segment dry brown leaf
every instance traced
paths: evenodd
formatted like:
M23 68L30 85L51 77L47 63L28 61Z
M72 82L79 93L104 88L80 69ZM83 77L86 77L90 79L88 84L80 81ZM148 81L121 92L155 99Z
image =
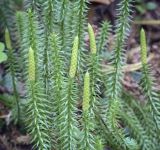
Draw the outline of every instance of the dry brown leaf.
M30 144L30 142L31 140L29 135L22 135L16 138L16 144L26 144L26 145Z
M98 3L107 4L107 5L111 4L114 0L90 0L90 2L94 2Z
M2 145L5 149L6 150L13 150L11 143L9 143L9 139L4 135L0 136L0 146L1 144L0 150L2 147Z

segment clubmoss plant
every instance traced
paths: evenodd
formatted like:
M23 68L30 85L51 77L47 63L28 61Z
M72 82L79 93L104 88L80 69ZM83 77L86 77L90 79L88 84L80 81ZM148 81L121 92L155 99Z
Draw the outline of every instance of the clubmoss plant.
M88 67L90 72L91 80L91 99L90 103L91 107L90 106L91 111L94 111L95 107L99 106L98 105L97 97L99 92L99 88L98 81L100 84L100 69L99 71L100 60L99 56L97 52L97 48L95 39L95 35L92 27L89 23L88 26L88 30L90 42L90 46L89 63L89 67Z
M131 13L131 4L129 0L122 0L119 5L118 14L117 18L118 16L116 27L116 35L115 46L112 58L112 62L111 62L114 68L114 70L112 74L111 73L107 80L107 93L109 101L109 107L108 112L109 110L108 120L107 118L110 128L111 132L115 132L116 138L120 145L123 145L123 149L126 149L127 145L125 144L124 137L125 137L124 132L120 129L119 131L118 124L119 124L117 120L119 117L118 109L120 109L121 105L119 101L120 101L120 98L122 90L122 84L123 74L122 67L125 63L125 41L129 34L130 25L129 24ZM110 112L114 112L113 114ZM113 118L114 116L115 118L115 119ZM115 108L115 112L114 110ZM117 122L117 126L116 124Z
M96 38L97 44L97 50L99 53L103 53L101 52L104 51L106 47L106 42L108 39L111 29L111 27L110 22L106 21L104 21L101 25L99 36Z
M8 53L8 61L9 71L11 75L12 84L13 88L14 102L16 107L16 111L17 117L14 121L18 123L20 118L20 108L19 103L20 99L18 91L16 84L17 83L17 79L18 65L15 57L15 53L12 47L10 36L8 29L6 29L5 32L5 38L6 46L8 50L7 55Z
M18 6L19 8L19 4L18 3L17 5L15 0L12 1L8 0L1 0L0 3L0 25L1 33L5 33L5 29L7 28L10 32L10 39L12 42L12 48L15 49L19 47L17 34L16 19L16 10Z
M145 95L149 102L147 103L150 103L151 109L152 114L155 122L158 129L158 130L160 129L159 125L160 119L160 106L159 101L158 94L155 90L154 88L155 86L153 80L154 82L154 80L153 76L149 75L151 74L150 72L150 68L148 64L147 63L147 50L146 37L144 29L141 29L140 35L141 53L142 70L143 75L141 81L141 85L143 89L144 95Z
M103 55L111 29L108 21L103 23L101 28L100 35L95 36L94 30L91 24L87 24L87 0L76 0L78 1L64 0L60 1L54 0L24 0L25 11L17 13L17 20L18 34L20 46L20 58L16 55L12 55L15 60L21 64L19 66L22 77L17 79L21 81L25 84L25 93L22 113L26 116L24 120L27 130L31 137L31 141L34 149L45 150L101 150L107 147L116 150L158 150L160 141L159 137L160 115L160 104L158 92L155 89L154 81L147 62L147 52L145 32L141 30L140 42L141 48L142 76L140 87L141 86L146 99L144 104L132 96L132 94L125 91L122 83L124 75L123 67L126 65L126 40L129 36L131 15L133 10L131 0L122 0L118 5L113 55L109 63L113 70L106 73L102 71L103 67L101 66ZM87 33L89 36L89 48L87 48L85 38ZM14 67L14 63L9 58L10 68ZM12 54L10 43L6 46ZM20 72L18 69L13 72Z
M49 83L51 91L50 90L51 100L51 104L55 106L55 107L50 110L53 118L54 115L54 119L52 120L51 118L51 124L55 124L54 125L53 127L57 129L58 131L56 132L59 132L60 128L59 130L60 118L61 108L63 105L63 103L61 101L63 97L63 92L61 91L63 87L64 83L64 79L63 58L61 49L58 36L54 33L53 32L50 36L50 39L49 44L50 42L49 49L53 52L50 54L52 54L50 58L51 58L50 70L51 70L50 74L51 78L50 79L50 83ZM55 133L55 129L54 130Z
M87 71L84 77L84 81L83 98L82 110L83 112L83 129L82 131L83 135L81 144L80 149L85 150L95 150L95 138L93 134L94 127L92 119L93 119L93 117L92 112L91 114L89 107L90 109L90 100L91 96L90 89L90 76L88 72Z
M76 149L77 149L77 145L76 132L78 131L77 126L78 125L77 121L76 112L77 114L77 109L76 107L78 99L77 94L77 84L75 79L77 67L78 55L78 47L79 43L78 42L79 40L77 35L74 40L73 45L71 59L68 77L66 79L65 87L64 91L64 95L65 95L62 100L63 105L61 108L60 117L60 121L61 121L59 125L60 127L60 140L61 146L60 144L62 150L69 149L69 150Z
M49 107L49 103L47 102L46 97L43 93L40 83L37 83L36 78L36 67L34 50L31 47L29 50L28 59L29 65L30 65L28 69L28 91L27 100L28 98L26 109L26 116L30 116L25 120L28 127L28 131L33 138L32 141L35 142L36 140L35 148L37 148L41 150L44 149L50 149L51 147L51 138L49 133L50 129L49 122L48 123L50 113L48 107Z

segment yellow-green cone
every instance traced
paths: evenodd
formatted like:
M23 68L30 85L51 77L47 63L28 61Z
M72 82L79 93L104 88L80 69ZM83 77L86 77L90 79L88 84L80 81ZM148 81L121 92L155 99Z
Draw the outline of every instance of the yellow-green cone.
M30 48L29 51L29 65L28 68L29 66L28 72L29 70L29 80L33 82L35 81L35 65L34 52L32 48Z
M78 36L76 36L74 40L72 51L71 60L70 68L69 72L69 76L72 78L74 78L76 73L77 66L78 54L79 40Z
M146 39L146 35L144 30L142 27L140 34L140 38L141 52L141 60L143 64L146 64L147 62L147 48Z
M83 102L82 107L84 112L88 110L90 106L89 102L90 104L90 76L88 72L85 74L84 80L84 84L83 95Z
M96 150L104 150L104 148L102 142L98 137L96 140Z
M96 54L97 50L95 38L95 35L92 27L89 23L88 25L88 29L90 42L90 49L92 54Z
M8 29L6 27L5 34L5 41L7 49L11 49L10 50L12 49L10 35Z

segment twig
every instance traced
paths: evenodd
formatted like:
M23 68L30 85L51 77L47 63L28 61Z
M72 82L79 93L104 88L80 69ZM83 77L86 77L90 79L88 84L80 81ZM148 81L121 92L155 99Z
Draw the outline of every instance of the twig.
M134 21L134 24L143 25L160 25L160 20L144 20L140 21Z
M132 72L140 69L142 66L141 62L137 62L139 63L132 64L128 64L123 67L122 68L123 72ZM108 74L112 73L114 70L115 69L111 66L107 65L102 65L103 68L106 68L104 69L102 69L102 71ZM150 57L149 55L147 62L148 60L148 62L154 58L154 54L150 54Z

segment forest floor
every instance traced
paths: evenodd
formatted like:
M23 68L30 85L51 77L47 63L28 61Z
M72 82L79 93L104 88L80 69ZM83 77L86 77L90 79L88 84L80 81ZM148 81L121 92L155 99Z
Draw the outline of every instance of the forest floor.
M157 89L160 89L160 1L152 0L156 4L155 6L151 5L146 6L146 3L141 3L138 5L136 5L136 11L134 12L133 19L130 36L128 40L127 55L127 65L125 71L125 77L123 81L123 84L127 90L133 92L135 96L139 97L140 101L144 99L137 83L141 75L139 61L140 63L140 55L139 36L139 32L142 27L146 30L147 34L148 49L149 51L148 56L148 60L151 65L153 74L156 78ZM26 135L22 129L24 125L19 126L15 126L13 122L9 123L10 111L9 107L0 102L0 150L31 150L31 146L29 143L30 139L28 135ZM90 23L94 24L95 31L98 35L100 23L107 18L114 26L115 14L115 7L116 3L108 0L108 4L106 5L98 3L94 3L89 5L90 10L89 11L88 18ZM112 50L114 34L111 34L109 38L109 46L108 50ZM4 87L0 86L0 94L5 92ZM0 71L4 69L0 66ZM147 21L151 19L153 21Z

